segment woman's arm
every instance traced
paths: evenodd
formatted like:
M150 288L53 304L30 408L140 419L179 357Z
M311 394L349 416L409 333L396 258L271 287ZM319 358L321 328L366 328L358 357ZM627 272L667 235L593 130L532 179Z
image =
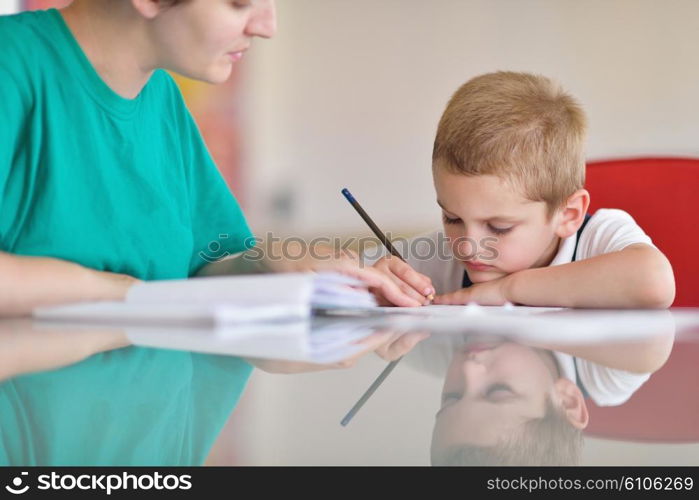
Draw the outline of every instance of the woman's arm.
M72 302L98 300L123 300L129 288L139 280L126 275L92 270L74 263L53 258L21 256L0 252L0 317L6 317L27 315L36 307Z
M79 362L97 353L125 347L131 344L122 329L108 327L100 328L72 328L68 326L48 326L40 327L30 319L13 319L9 320L0 320L0 381L23 374L54 369Z

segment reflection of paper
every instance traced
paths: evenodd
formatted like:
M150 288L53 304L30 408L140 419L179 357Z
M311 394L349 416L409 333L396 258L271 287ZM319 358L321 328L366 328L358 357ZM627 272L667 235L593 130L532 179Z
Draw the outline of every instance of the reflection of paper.
M310 322L300 321L289 323L238 325L215 328L171 328L132 326L125 329L128 338L136 345L140 346L249 357L320 363L332 363L347 359L363 349L355 342L373 333L376 329L370 326L338 324L312 327Z
M517 306L512 308L498 307L480 307L472 313L457 314L421 315L414 314L390 315L390 326L426 330L434 334L481 334L538 339L576 342L632 339L669 333L674 333L675 327L672 315L668 310L599 310L521 307Z

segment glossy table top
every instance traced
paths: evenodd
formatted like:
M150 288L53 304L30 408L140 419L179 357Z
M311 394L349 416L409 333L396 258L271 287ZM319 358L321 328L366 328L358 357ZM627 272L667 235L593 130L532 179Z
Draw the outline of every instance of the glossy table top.
M0 463L7 465L187 465L191 464L254 465L409 465L530 464L671 465L699 464L699 312L690 309L665 311L581 311L520 308L461 308L453 314L385 313L365 317L325 316L308 321L216 327L70 324L21 319L0 320ZM400 361L346 426L339 423L391 360Z

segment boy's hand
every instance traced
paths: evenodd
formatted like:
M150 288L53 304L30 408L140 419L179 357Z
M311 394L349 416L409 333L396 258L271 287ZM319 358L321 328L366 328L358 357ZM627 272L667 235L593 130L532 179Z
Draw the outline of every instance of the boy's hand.
M381 305L393 305L405 307L416 307L425 305L427 299L408 286L401 286L387 274L373 267L363 267L359 262L347 258L328 261L319 262L304 269L315 271L333 271L353 277L364 282L369 291L374 294Z
M386 340L383 344L374 350L375 354L384 360L389 361L394 361L409 353L418 343L430 337L430 332L422 330L416 330L405 332L392 332L391 337Z
M509 275L489 281L471 285L473 286L450 293L435 297L434 303L452 305L466 304L472 302L482 305L503 305L510 301L508 297Z
M428 332L421 331L401 332L389 330L375 332L355 343L363 347L361 351L344 360L335 363L323 364L309 362L254 358L244 358L259 369L268 373L281 374L296 374L338 369L345 369L354 367L359 359L370 352L374 352L384 360L393 361L407 354L420 342L430 336Z
M411 298L416 303L413 305L426 305L430 303L435 291L430 278L413 270L409 265L400 259L394 256L386 256L375 263L372 267L386 277L401 291L403 295ZM378 300L381 305L396 305L401 306L406 304L397 302L390 296L385 293L383 289L378 288L373 290Z

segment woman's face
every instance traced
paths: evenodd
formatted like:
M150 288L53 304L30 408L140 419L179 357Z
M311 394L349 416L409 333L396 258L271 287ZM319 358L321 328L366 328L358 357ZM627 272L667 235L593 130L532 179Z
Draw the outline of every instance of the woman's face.
M213 83L220 83L228 79L234 63L241 59L244 53L250 46L253 37L271 38L276 32L276 17L274 0L190 0L163 9L152 21L152 35L158 49L159 66L176 72L186 77Z

